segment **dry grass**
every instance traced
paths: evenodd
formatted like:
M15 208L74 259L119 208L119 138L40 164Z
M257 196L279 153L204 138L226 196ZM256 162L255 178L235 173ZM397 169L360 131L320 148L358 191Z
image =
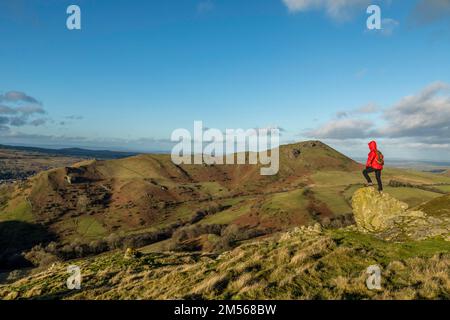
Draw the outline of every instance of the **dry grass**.
M289 233L241 246L218 256L191 254L161 254L151 253L135 259L123 259L123 253L105 254L92 259L70 262L80 266L83 273L82 291L69 291L65 286L66 264L58 264L52 268L8 285L0 286L0 299L32 298L91 299L303 299L450 299L450 257L449 246L442 240L424 243L393 244L350 232L336 231L317 232L305 229L298 229ZM382 268L382 290L372 291L366 288L366 267L376 263Z

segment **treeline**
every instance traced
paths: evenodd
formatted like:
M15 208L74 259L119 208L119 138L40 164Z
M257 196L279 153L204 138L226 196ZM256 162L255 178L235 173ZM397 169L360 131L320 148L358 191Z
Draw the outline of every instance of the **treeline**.
M171 238L174 231L181 225L176 223L168 227L155 231L130 235L120 236L114 233L103 239L95 240L88 243L79 243L75 242L70 244L61 244L56 242L52 242L45 246L41 245L35 246L28 252L24 254L25 258L36 266L48 265L53 262L60 260L68 260L82 258L97 255L109 251L120 249L125 249L129 247L134 248L138 248Z
M441 194L447 194L446 192L434 187L435 186L429 185L418 185L400 181L396 180L390 180L389 185L390 187L397 188L405 187L408 188L414 188L426 191L428 191Z

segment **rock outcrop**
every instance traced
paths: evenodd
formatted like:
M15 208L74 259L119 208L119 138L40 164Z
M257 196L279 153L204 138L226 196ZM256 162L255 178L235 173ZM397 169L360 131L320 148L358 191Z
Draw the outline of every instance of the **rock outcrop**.
M386 240L404 241L411 240L422 240L430 237L441 236L450 240L450 215L434 216L428 215L422 211L418 210L408 210L408 205L398 200L386 193L380 193L373 188L369 187L357 190L353 196L352 201L353 212L357 226L359 231L373 233Z

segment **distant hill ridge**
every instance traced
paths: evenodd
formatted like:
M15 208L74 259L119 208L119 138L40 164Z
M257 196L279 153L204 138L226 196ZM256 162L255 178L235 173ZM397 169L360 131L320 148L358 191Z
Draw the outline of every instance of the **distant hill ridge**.
M116 151L106 150L95 150L80 148L67 148L55 149L36 147L20 146L0 145L0 149L14 150L32 152L37 152L47 154L63 156L84 157L103 159L116 159L128 157L137 155L137 152Z

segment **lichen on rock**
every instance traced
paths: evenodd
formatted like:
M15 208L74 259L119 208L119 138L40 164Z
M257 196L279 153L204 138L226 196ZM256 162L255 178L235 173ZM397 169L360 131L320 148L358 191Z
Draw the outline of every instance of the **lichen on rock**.
M354 194L352 200L353 213L359 231L373 233L386 240L394 240L398 241L407 240L422 240L430 237L441 236L448 237L450 233L450 216L444 216L438 217L430 216L419 210L408 210L408 205L398 200L386 193L380 193L372 187L358 189Z

